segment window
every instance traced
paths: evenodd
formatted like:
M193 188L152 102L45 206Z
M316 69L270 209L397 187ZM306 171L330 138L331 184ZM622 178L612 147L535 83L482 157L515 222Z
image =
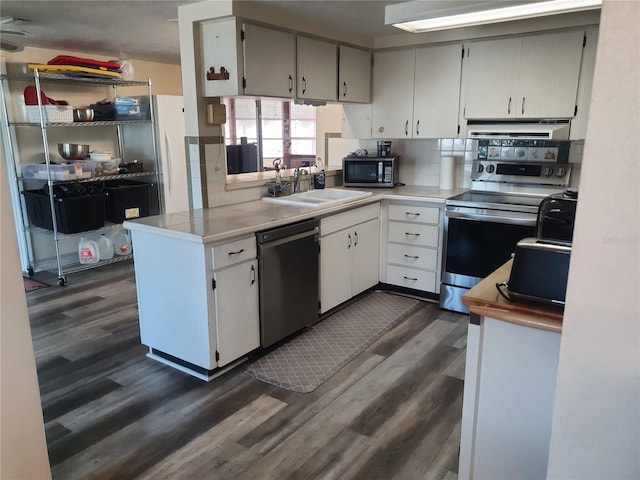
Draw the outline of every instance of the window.
M315 160L316 144L316 112L313 106L297 105L290 101L234 97L221 100L227 107L227 121L225 125L225 142L227 150L228 173L241 173L262 170L273 170L273 160L280 158L287 168L313 165ZM242 156L252 151L250 147L230 147L244 144L254 144L258 162L249 162L250 166L231 165L235 150L242 149Z

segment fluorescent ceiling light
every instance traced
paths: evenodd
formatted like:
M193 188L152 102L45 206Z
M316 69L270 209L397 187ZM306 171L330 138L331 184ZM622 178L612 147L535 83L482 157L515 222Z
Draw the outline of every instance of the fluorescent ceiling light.
M602 0L552 0L528 3L495 1L481 2L458 1L450 2L427 2L421 0L404 3L393 4L386 7L385 14L386 23L410 32L415 33L516 20L539 17L549 15L596 9L601 8ZM437 5L449 4L446 8L438 9ZM414 13L409 13L412 8ZM413 18L401 18L409 16ZM430 4L433 8L429 9Z

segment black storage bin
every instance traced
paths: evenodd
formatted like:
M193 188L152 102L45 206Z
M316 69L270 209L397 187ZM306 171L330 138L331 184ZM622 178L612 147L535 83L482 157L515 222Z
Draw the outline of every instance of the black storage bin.
M149 189L152 184L124 180L119 181L105 182L105 189L106 198L105 207L105 219L114 223L120 223L124 221L149 215Z
M59 233L70 234L96 229L104 226L105 218L105 193L93 193L89 194L64 197L54 197L55 212L57 220L57 228ZM25 197L26 207L30 223L35 226L53 231L53 224L50 205L50 198L48 194L41 190L22 192Z

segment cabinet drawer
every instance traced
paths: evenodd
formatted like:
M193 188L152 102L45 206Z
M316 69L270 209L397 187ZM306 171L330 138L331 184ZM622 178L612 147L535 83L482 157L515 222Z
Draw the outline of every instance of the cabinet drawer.
M417 245L433 247L439 247L439 226L392 222L389 222L389 241Z
M321 219L320 222L320 232L321 236L327 235L332 233L370 220L379 218L380 212L380 203L379 202L365 206L360 207L344 212L332 215Z
M388 255L387 262L411 267L436 271L438 260L438 250L422 247L418 247L409 245L397 244L388 244Z
M436 207L401 205L389 205L388 208L389 220L396 220L406 222L418 223L439 224L440 213L440 209Z
M435 293L436 291L436 273L431 271L418 270L405 267L401 267L390 265L387 268L387 283L394 285Z
M214 270L238 263L246 260L256 258L257 254L256 240L254 236L235 241L219 245L213 247L212 266Z

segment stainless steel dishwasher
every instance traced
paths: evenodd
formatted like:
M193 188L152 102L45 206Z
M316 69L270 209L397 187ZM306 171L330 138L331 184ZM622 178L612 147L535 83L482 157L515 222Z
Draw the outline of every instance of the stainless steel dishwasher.
M261 346L265 348L318 320L319 300L319 220L308 220L256 233L258 249L260 319Z

